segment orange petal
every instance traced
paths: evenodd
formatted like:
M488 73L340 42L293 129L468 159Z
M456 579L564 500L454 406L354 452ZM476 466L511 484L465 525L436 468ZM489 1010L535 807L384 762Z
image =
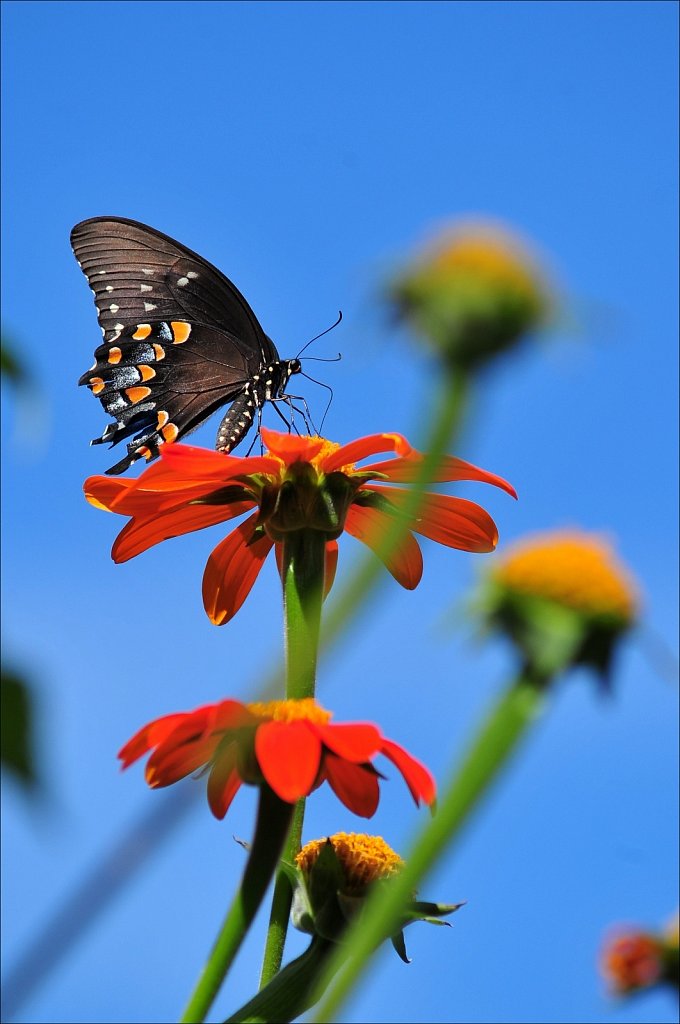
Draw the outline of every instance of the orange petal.
M255 753L260 768L271 789L283 800L291 803L310 793L316 780L321 756L322 746L319 738L306 722L300 720L289 722L269 721L257 728L255 740Z
M173 784L206 765L211 761L220 742L220 736L210 735L183 743L176 744L173 737L158 747L150 757L145 770L145 779L151 788L162 788Z
M224 624L234 616L248 595L273 544L272 540L266 535L251 543L258 515L257 513L245 521L216 547L208 560L203 579L203 597L205 610L212 622L218 625Z
M345 524L346 531L373 549L397 581L407 589L414 589L420 581L423 569L422 554L415 538L408 532L402 537L397 548L386 554L381 550L381 541L391 521L387 515L377 509L365 508L354 505L348 511Z
M196 446L175 443L171 445L163 445L159 450L164 464L175 473L198 481L204 479L214 479L228 481L236 476L248 475L259 473L279 475L280 465L275 459L265 456L237 457Z
M90 504L101 509L111 511L113 503L128 493L136 484L137 480L115 478L104 476L90 476L84 483L83 488L86 498Z
M518 498L514 487L505 479L458 458L445 456L433 470L428 482L449 482L461 480L479 481L499 487L515 498ZM415 450L410 456L388 460L363 467L363 471L384 475L393 483L408 483L416 480L423 455Z
M238 748L236 743L232 743L219 751L209 776L207 788L208 803L213 814L219 820L223 819L233 799L241 785L242 781L236 769Z
M369 818L373 816L379 803L379 787L377 774L370 769L347 761L327 753L324 759L324 773L334 793L349 810L361 817Z
M310 437L284 433L263 427L260 432L265 445L270 452L281 460L287 465L297 461L312 461L326 443L324 438L316 437Z
M324 745L335 754L342 758L355 763L361 763L369 761L380 750L383 739L379 729L371 723L346 723L337 725L331 724L315 727Z
M433 804L436 798L436 784L434 778L425 766L397 744L389 740L383 740L382 753L391 760L401 773L417 806L422 800L428 805Z
M401 434L393 433L384 433L371 435L361 438L342 446L323 460L322 469L327 473L333 472L370 456L383 452L397 451L401 455L405 455L412 450L410 444ZM361 472L365 471L363 466Z
M337 541L328 541L326 545L325 558L324 593L324 598L328 596L334 582L337 568L338 556L338 546Z
M498 532L494 521L486 511L474 502L452 496L435 494L424 494L417 518L410 527L416 532L446 546L477 553L483 553L493 551L498 541ZM383 495L398 508L403 507L407 499L406 492L372 485L370 489Z
M117 756L123 762L121 767L125 769L141 757L149 750L155 747L161 742L183 721L189 717L189 713L179 713L164 716L149 723L143 727L122 747Z
M115 562L120 563L130 559L154 545L168 539L227 521L252 509L253 502L240 502L230 505L219 506L205 505L189 505L163 514L134 518L125 526L118 536L112 548L112 557Z

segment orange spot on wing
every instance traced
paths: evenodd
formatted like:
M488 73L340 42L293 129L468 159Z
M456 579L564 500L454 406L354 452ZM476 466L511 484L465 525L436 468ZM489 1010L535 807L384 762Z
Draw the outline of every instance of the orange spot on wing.
M162 360L165 356L165 351L163 347L159 344L154 343L153 347L155 354L157 360Z
M151 325L147 324L139 324L135 332L132 336L133 339L138 340L142 340L148 337L152 333L152 329Z
M142 455L147 461L152 458L152 453L150 449L146 446L142 446L136 450L136 455Z
M160 410L157 415L157 429L160 430L168 423L169 419L169 414L164 410Z
M147 387L133 387L125 389L125 393L130 401L135 404L151 394L151 389Z
M184 343L188 338L191 332L191 324L184 322L171 322L170 326L173 333L173 340L175 344Z
M91 377L89 383L94 394L98 394L105 388L105 384L102 378L98 377Z
M119 363L122 357L122 351L119 347L115 346L110 348L108 355L107 360L109 364L115 364Z
M153 368L148 365L144 364L140 364L137 368L141 375L143 381L149 380L156 376L156 372Z
M161 432L164 439L168 442L174 442L178 435L178 429L175 424L169 423L162 428Z

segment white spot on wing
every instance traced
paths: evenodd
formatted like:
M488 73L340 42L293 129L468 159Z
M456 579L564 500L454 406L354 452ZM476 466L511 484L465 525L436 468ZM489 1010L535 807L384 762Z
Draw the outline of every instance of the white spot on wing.
M198 273L192 271L187 273L187 277L191 279L195 279L199 276Z
M144 307L146 312L150 312L158 307L156 305L145 301L144 303Z
M143 268L142 269L142 273L150 277L153 273L153 271L149 269Z
M117 323L113 326L113 330L119 332L123 330L124 330L124 325L121 323Z
M106 287L106 291L110 293L111 291L112 293L114 289L113 286L107 285Z
M109 308L111 312L115 314L119 309L120 307L114 303L112 303Z
M141 284L140 287L141 292L150 292L153 290L152 286Z
M187 277L180 277L177 282L178 286L182 287L186 286L189 282L189 278Z
M106 274L106 271L104 270L102 270L97 273L101 276L102 276ZM81 265L80 262L79 265Z

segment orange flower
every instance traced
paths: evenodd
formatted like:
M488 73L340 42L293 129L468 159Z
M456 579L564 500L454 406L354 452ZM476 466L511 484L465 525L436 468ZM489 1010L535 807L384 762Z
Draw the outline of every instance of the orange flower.
M386 485L412 482L423 457L400 434L376 434L341 446L318 437L298 437L262 428L262 437L269 450L266 455L241 458L181 444L164 445L159 452L163 458L135 479L94 476L85 481L86 498L97 507L132 517L113 545L112 556L115 562L124 562L162 540L232 519L252 509L257 509L217 546L208 560L202 585L206 614L219 626L234 616L249 593L267 555L275 545L279 559L283 539L294 530L322 531L326 539L326 588L331 585L337 559L337 539L344 530L379 552L390 572L402 586L413 590L422 576L422 553L411 532L407 532L395 551L380 553L380 540L391 520L403 514L407 491ZM496 546L498 536L496 526L486 511L471 501L440 494L425 494L412 530L447 546L473 552L489 552ZM494 484L516 497L513 487L502 478L454 457L444 457L433 475L434 482L473 480ZM353 463L381 453L394 453L396 457L357 469Z
M614 993L623 994L639 989L650 987L660 980L663 973L663 946L656 937L638 930L632 930L609 939L605 945L602 955L602 971Z
M244 704L234 699L206 705L191 712L164 716L143 727L119 752L124 769L152 749L146 768L146 779L151 788L165 787L200 769L209 767L208 800L214 816L223 818L241 784L267 784L281 800L292 804L327 781L340 800L352 811L362 817L372 817L379 802L379 774L371 763L377 753L389 758L402 775L416 803L433 804L436 784L428 770L396 743L384 737L378 727L369 723L330 724L331 714L311 699Z

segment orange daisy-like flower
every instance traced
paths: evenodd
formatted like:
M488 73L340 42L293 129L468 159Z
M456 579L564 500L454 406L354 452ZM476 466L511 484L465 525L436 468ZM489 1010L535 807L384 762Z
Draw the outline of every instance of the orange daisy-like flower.
M124 562L163 540L233 519L250 510L257 509L214 549L207 563L202 587L206 612L215 624L223 624L235 614L249 593L265 559L275 545L280 557L282 541L293 531L319 531L326 537L326 588L330 588L337 559L337 539L344 530L376 550L398 582L408 589L416 587L422 575L422 555L414 535L408 530L395 550L385 553L379 544L391 520L404 514L407 491L387 485L413 482L423 457L400 434L376 434L342 446L318 437L298 437L262 428L267 454L242 458L182 444L167 444L160 449L162 458L134 480L94 476L85 481L86 498L97 507L131 517L113 545L113 561ZM473 552L491 552L499 539L495 524L486 511L472 501L440 494L425 494L411 530L447 546ZM435 469L434 482L473 480L494 484L516 497L513 487L502 478L454 457L445 457ZM395 457L358 468L356 462L381 453L394 453Z
M657 937L637 930L632 930L611 938L606 944L602 954L602 970L612 991L618 994L624 994L635 990L652 986L661 979L663 972L663 948Z
M202 768L209 768L208 801L215 817L223 818L241 784L266 785L284 802L293 803L327 781L340 800L357 815L371 818L379 804L379 774L371 763L378 753L388 758L401 773L416 803L433 804L436 792L434 780L428 770L399 745L384 737L378 727L370 723L331 724L331 714L310 698L245 704L230 699L185 713L167 715L144 726L118 753L124 769L151 750L145 777L151 788L165 787Z

